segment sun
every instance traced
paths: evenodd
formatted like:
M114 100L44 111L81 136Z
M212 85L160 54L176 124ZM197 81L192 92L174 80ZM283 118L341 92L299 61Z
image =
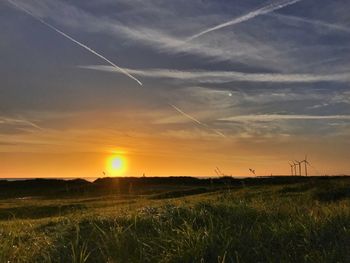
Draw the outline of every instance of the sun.
M127 161L125 157L118 155L114 155L107 158L107 169L108 175L113 176L118 176L122 175L126 172L127 168Z

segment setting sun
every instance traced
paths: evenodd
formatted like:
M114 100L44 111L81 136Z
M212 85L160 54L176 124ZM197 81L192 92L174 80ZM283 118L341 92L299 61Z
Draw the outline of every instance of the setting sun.
M127 161L125 157L113 155L114 156L110 156L107 160L107 171L109 176L115 176L122 175L126 172L127 168Z

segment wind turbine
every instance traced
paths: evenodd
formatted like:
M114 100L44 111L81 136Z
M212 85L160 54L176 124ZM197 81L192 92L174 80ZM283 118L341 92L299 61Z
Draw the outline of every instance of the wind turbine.
M294 176L293 167L295 166L293 164L289 163L291 170L291 175Z
M293 160L294 174L296 177L297 173L297 169L296 171L297 162L296 164Z
M256 175L255 170L256 169L253 169L249 168L249 170L252 174Z
M307 167L307 165L311 166L309 162L307 160L307 155L305 155L305 159L300 162L303 163L304 163L305 175L308 176Z
M217 166L216 169L213 171L215 171L217 175L221 176L225 176L225 175Z
M299 175L301 176L302 175L301 172L301 165L302 161L299 161L295 160L295 161L299 167Z

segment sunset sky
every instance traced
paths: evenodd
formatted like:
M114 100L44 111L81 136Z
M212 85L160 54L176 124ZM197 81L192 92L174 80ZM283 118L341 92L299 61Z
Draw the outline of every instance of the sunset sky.
M302 159L308 154L310 174L350 174L350 1L344 0L144 0L1 0L0 5L0 177L98 177L103 175L148 176L186 175L195 176L215 176L214 167L219 167L224 174L243 176L251 175L249 168L255 169L257 175L290 174L289 161ZM127 164L122 173L112 174L109 162L113 156L121 157ZM122 72L87 48L123 68ZM61 34L58 30L87 47L85 48Z

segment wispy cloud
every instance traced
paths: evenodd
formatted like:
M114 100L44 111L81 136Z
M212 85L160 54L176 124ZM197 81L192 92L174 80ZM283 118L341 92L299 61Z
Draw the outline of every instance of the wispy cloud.
M311 61L315 61L315 57L306 50L299 47L305 31L303 24L299 25L298 36L288 36L285 29L291 19L267 19L259 20L260 27L251 22L244 30L237 30L233 32L226 32L215 37L209 36L201 41L185 42L183 31L187 32L197 30L199 25L205 23L216 23L226 17L218 12L204 18L195 15L190 19L180 14L178 9L174 10L169 3L157 4L151 1L146 4L138 1L115 1L115 5L128 3L126 4L133 7L126 11L116 12L118 19L114 17L94 15L89 9L80 9L77 4L68 4L64 2L48 0L31 2L20 0L21 5L28 9L47 21L52 20L65 27L83 32L100 33L107 34L116 39L116 43L123 43L130 40L134 44L149 48L161 55L187 54L196 56L206 61L210 60L214 63L218 61L228 61L232 63L240 63L249 67L262 68L268 71L287 72L297 72L300 66ZM189 12L195 12L196 5L202 5L197 1L186 3ZM337 56L330 48L329 52L323 52L318 59L327 59L331 56ZM151 22L157 18L163 19L161 25ZM282 5L293 1L276 1ZM217 3L210 3L209 8L221 4ZM316 37L320 30L315 30L312 34ZM148 19L139 18L146 14ZM318 48L313 45L312 48L315 52ZM289 54L290 49L298 51ZM263 36L270 35L268 39ZM184 5L182 1L178 5ZM286 37L280 37L283 33ZM271 5L279 5L272 3Z
M45 21L52 20L61 25L84 32L108 34L119 40L121 39L134 42L138 45L146 46L162 54L187 54L215 61L228 61L245 64L257 63L264 68L268 65L272 66L276 69L282 69L280 63L286 59L274 48L258 39L249 39L244 37L245 33L243 31L238 35L222 35L219 43L215 39L207 38L205 42L186 42L183 35L175 34L172 32L174 28L198 28L198 24L203 20L179 20L178 14L174 17L169 17L168 10L159 10L151 4L152 9L158 10L151 16L158 17L167 17L166 23L168 27L164 28L147 23L138 24L135 19L126 24L106 16L100 17L72 5L59 1L48 0L37 2L30 2L21 0L15 2L20 2L22 6ZM262 63L260 56L261 51L265 57ZM135 18L131 12L127 19ZM279 59L276 59L277 54Z
M53 30L57 33L68 39L74 43L100 58L109 64L115 69L119 72L123 73L125 75L134 80L141 86L142 86L142 82L133 76L126 70L125 69L118 66L113 62L94 50L65 33L54 26L48 23L28 10L22 6L19 5L15 2L11 0L6 0L10 3L15 7L20 10L21 10L29 15L41 23Z
M280 1L277 1L260 8L256 10L250 12L242 16L236 18L224 23L218 25L207 29L195 34L188 38L188 41L190 41L201 36L210 32L218 30L226 27L235 25L249 20L257 16L269 13L275 10L277 10L289 5L290 5L294 4L302 0L284 0Z
M236 122L249 121L271 121L290 120L350 120L350 115L322 115L324 116L316 115L294 115L272 114L262 114L260 115L244 115L227 117L218 119L220 121L232 121Z
M350 33L350 29L349 28L345 26L327 22L315 19L312 19L304 17L300 17L291 15L287 15L275 13L270 13L272 14L268 14L268 15L276 17L285 22L286 21L299 22L297 23L309 24L317 27L321 27L322 29L326 29L346 33Z
M25 119L19 118L1 117L0 115L0 126L1 124L6 125L23 125L35 128L35 129L42 130L42 128L33 122Z
M350 79L350 73L318 74L290 74L268 73L248 73L232 71L184 71L164 69L146 69L142 70L138 69L127 69L130 73L140 76L152 78L162 78L182 80L204 83L223 83L236 81L249 82L263 82L286 83L302 83L325 82L329 81L344 82L348 82ZM89 66L79 66L79 68L103 71L112 72L116 71L113 67L101 65L93 65Z

